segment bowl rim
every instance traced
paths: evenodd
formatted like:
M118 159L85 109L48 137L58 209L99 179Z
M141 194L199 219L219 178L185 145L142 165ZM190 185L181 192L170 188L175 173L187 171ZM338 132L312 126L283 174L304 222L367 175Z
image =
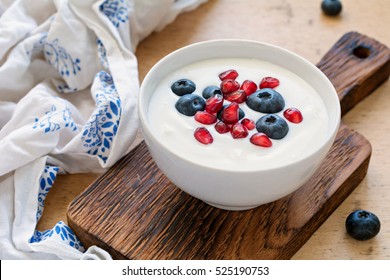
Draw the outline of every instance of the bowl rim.
M218 171L225 171L232 172L232 170L216 166L209 166L198 163L172 150L159 141L147 124L148 115L147 114L147 108L142 107L145 88L153 73L163 65L168 60L175 56L179 53L193 48L197 48L205 45L214 44L226 44L230 43L249 44L275 49L279 52L283 52L288 55L296 58L319 75L332 91L337 105L334 109L337 116L329 117L328 120L335 119L328 127L329 131L318 147L303 157L281 165L270 167L266 167L262 166L261 168L252 170L233 170L237 173L249 173L275 170L288 167L305 161L311 158L321 151L324 147L329 145L327 151L328 153L335 139L341 123L341 109L338 94L328 77L315 65L300 55L282 47L268 43L253 40L241 39L214 39L197 42L187 45L177 49L168 54L163 57L156 63L152 66L145 76L140 87L138 101L138 112L141 129L144 139L147 142L145 135L146 132L150 138L161 147L182 160L191 164L207 169L212 169Z

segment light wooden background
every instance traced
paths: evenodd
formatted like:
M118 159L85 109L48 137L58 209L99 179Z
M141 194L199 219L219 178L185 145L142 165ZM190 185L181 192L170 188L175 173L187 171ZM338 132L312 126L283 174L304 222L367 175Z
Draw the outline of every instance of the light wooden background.
M136 52L139 63L139 77L141 81L151 67L162 57L178 48L191 43L212 39L227 38L238 38L262 41L281 46L299 54L315 64L345 32L356 31L373 38L390 47L390 0L343 0L343 10L341 15L333 18L323 15L320 8L321 0L210 0L196 10L181 15L161 32L152 34L139 45ZM355 190L315 233L311 238L295 255L292 259L390 259L390 113L390 83L388 80L370 96L363 101L343 118L344 123L361 133L371 142L373 151L367 176ZM66 209L69 203L96 178L99 174L73 174L71 175L60 175L47 198L44 214L38 226L38 230L45 230L53 227L58 220L66 221ZM382 223L382 229L377 237L366 242L355 241L346 234L344 224L346 216L352 211L359 208L371 211L378 215ZM137 143L143 138L139 135Z

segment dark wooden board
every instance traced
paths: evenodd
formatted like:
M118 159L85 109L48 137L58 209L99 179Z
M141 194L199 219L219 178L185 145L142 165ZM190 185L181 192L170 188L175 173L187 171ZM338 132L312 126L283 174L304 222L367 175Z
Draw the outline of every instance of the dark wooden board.
M342 123L336 139L323 164L308 182L292 194L277 201L247 211L227 211L212 207L178 189L164 176L155 164L143 142L119 161L107 172L100 177L70 204L68 210L68 223L86 247L97 245L107 250L116 259L289 259L310 237L313 233L354 189L366 175L371 153L371 144L361 135ZM344 35L321 60L318 66L330 79L337 89L344 114L388 78L390 71L390 52L387 47L372 39L355 32L351 32Z

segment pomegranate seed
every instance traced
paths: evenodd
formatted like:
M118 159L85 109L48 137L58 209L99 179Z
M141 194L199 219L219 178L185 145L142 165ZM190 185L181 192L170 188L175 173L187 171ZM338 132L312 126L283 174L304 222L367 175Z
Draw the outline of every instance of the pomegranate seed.
M239 75L237 71L233 69L232 69L225 71L219 74L219 77L221 81L228 79L230 79L235 80L238 76Z
M205 145L213 143L213 138L209 131L205 128L204 127L200 127L196 129L194 133L194 138L195 136L196 140Z
M267 88L274 88L278 86L280 82L279 81L277 78L271 77L264 77L261 81L259 87L260 89Z
M197 122L208 125L211 124L215 123L217 120L217 116L204 111L197 111L194 117Z
M283 114L285 118L289 121L293 123L298 123L302 122L303 118L302 114L301 113L298 109L294 108L289 108L285 110Z
M272 143L269 137L266 135L262 133L256 133L251 136L250 141L252 144L263 147L271 147L272 145Z
M222 120L227 124L234 124L238 122L239 118L239 106L237 103L233 102L232 101L222 112Z
M241 120L241 124L242 124L249 130L253 130L256 126L254 121L247 118L245 118Z
M222 95L218 94L216 94L206 100L206 104L205 109L208 113L212 113L210 114L216 113L222 108L224 100Z
M235 139L244 138L248 136L248 131L245 126L240 123L237 123L233 125L230 132L231 132L232 137Z
M225 95L233 92L239 90L240 86L240 85L237 81L230 79L225 79L227 80L223 80L220 85L221 90L224 95L225 97Z
M240 90L243 90L246 94L248 96L255 92L257 90L257 86L253 81L249 80L245 80L242 84L240 88Z
M238 90L231 93L225 95L225 99L231 102L236 102L236 103L240 104L246 101L247 96L246 93L242 90Z
M215 127L216 131L221 134L222 134L226 133L230 131L230 129L229 125L228 125L221 121L220 121L216 123L214 127Z

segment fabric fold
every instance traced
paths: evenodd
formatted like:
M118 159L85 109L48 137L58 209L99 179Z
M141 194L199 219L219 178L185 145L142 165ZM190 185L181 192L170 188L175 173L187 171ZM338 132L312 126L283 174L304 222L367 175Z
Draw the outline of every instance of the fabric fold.
M86 248L64 221L59 221L50 228L43 231L35 229L43 213L45 200L59 173L104 172L131 149L138 130L138 118L137 105L139 86L137 60L134 53L140 41L154 31L160 30L175 19L178 14L197 7L206 0L165 0L161 1L143 0L53 0L35 1L33 5L30 0L0 0L0 153L2 157L0 163L0 259L112 259L107 252L96 246Z

